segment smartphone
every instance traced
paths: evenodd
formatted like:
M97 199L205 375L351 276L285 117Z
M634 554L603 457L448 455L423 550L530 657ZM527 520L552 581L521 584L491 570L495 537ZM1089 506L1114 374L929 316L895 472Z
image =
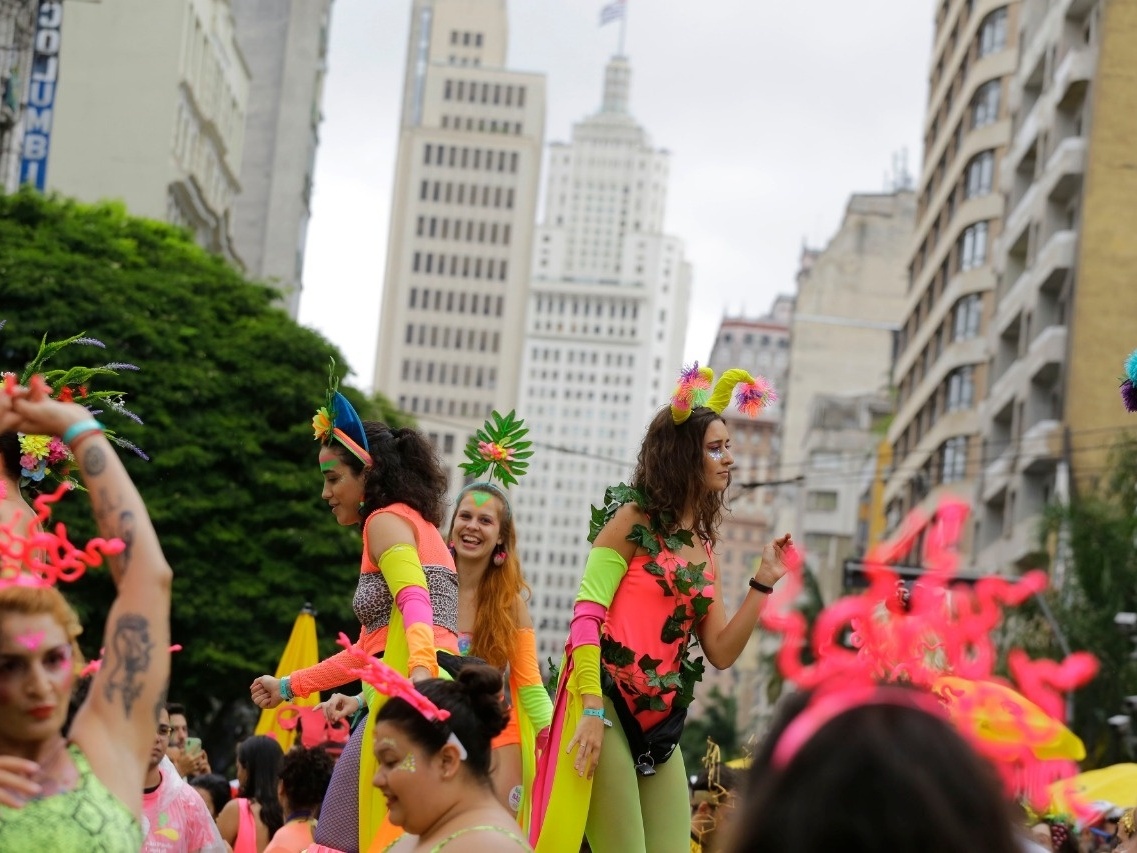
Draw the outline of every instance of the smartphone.
M185 743L184 751L188 754L195 754L201 752L202 748L202 743L200 738L194 737L187 737Z

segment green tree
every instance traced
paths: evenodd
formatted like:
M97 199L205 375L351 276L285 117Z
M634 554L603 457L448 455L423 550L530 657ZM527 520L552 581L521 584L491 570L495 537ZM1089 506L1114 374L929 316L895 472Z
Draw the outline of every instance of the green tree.
M221 722L234 707L249 710L248 684L255 675L274 670L296 615L306 601L318 608L322 652L330 652L338 630L354 636L359 627L350 607L361 552L358 532L338 527L322 501L310 417L323 400L330 356L348 371L338 350L314 331L299 326L273 304L274 290L245 281L231 266L200 249L179 228L128 216L120 205L87 206L23 191L0 199L0 317L9 320L0 337L0 367L19 370L32 355L43 333L56 340L82 331L107 343L107 351L70 347L54 367L106 359L133 363L141 369L115 380L146 425L115 420L114 427L151 454L149 463L133 457L126 462L145 499L175 576L172 635L185 649L174 657L170 696L186 703L197 723ZM85 652L97 655L98 631L113 591L105 573L94 572L67 590L88 627ZM68 497L57 514L82 536L93 529L82 497ZM343 392L365 410L383 406L346 387Z
M1075 497L1067 506L1048 506L1041 532L1044 545L1052 549L1061 531L1068 537L1068 570L1062 590L1050 589L1044 594L1057 626L1072 650L1088 650L1097 656L1101 667L1094 681L1075 693L1073 727L1086 744L1088 768L1127 759L1106 720L1124 710L1124 698L1137 692L1137 664L1129 657L1134 650L1133 640L1117 629L1113 619L1119 611L1137 611L1137 437L1129 435L1119 440L1111 450L1109 472L1095 492ZM1059 637L1037 605L1024 608L1023 618L1013 621L1008 642L1025 646L1032 654L1056 658L1064 656Z

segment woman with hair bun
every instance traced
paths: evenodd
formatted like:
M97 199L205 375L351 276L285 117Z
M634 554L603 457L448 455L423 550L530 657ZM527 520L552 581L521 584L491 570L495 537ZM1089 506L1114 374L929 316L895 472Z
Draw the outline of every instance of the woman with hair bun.
M361 573L352 605L362 625L359 647L415 681L438 676L438 650L457 656L457 579L453 559L437 528L442 522L448 480L425 436L411 428L393 429L380 422L362 420L332 380L325 404L312 420L316 438L321 442L319 462L324 481L322 496L340 525L361 526L363 539ZM374 773L371 731L382 698L367 686L359 696L334 695L324 709L331 721L366 710L365 722L358 722L333 774L316 829L313 850L328 849L350 853L368 849L376 837L391 839L398 833L387 821L383 800L369 783ZM284 677L260 676L251 685L251 697L260 708L273 708L286 701L348 684L359 677L351 667L350 653L346 651Z
M491 771L492 740L505 729L510 715L500 699L503 687L501 672L489 665L469 664L461 670L455 681L433 679L415 684L417 693L435 713L424 711L422 702L392 696L376 715L374 747L377 769L373 783L385 796L391 821L407 833L384 849L392 853L493 852L508 850L528 851L529 846L519 833L515 818L504 808L495 795Z

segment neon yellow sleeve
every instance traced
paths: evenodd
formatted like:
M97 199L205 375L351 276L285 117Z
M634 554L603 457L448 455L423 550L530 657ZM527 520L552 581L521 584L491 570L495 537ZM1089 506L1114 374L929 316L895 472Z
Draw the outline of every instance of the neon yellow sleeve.
M576 601L590 601L598 603L607 608L614 598L617 589L628 569L628 565L623 556L613 549L605 547L593 547L589 552Z
M573 675L576 680L577 693L583 695L603 696L600 681L600 650L598 645L583 644L575 647L572 652L574 667Z

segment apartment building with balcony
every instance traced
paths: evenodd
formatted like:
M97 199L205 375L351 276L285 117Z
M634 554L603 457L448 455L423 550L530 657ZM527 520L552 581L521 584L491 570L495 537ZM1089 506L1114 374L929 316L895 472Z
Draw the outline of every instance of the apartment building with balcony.
M1132 148L1137 126L1137 0L1024 0L1020 8L1020 62L1007 87L1007 104L1012 124L1010 143L998 171L999 188L1008 200L1003 233L995 245L993 315L988 330L990 388L978 411L983 440L973 552L976 565L984 570L1013 571L1041 562L1039 524L1044 507L1068 489L1089 489L1106 468L1108 448L1123 430L1135 426L1116 396L1123 357L1134 348L1137 290L1131 282L1137 248L1130 237L1137 222Z
M995 180L1007 156L1011 132L1008 92L1017 64L1020 3L1003 0L945 0L937 6L924 141L924 163L919 184L916 229L908 272L907 301L896 340L892 375L898 409L887 433L893 459L883 488L887 532L893 532L906 513L917 507L931 507L947 490L971 498L983 460L979 406L989 387L986 333L992 316L995 281L991 250L1003 231L1004 201Z

